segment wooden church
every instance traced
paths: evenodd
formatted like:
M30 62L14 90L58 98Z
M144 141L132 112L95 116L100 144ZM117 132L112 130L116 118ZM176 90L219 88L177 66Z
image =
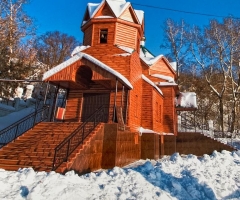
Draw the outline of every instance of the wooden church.
M166 58L162 55L155 57L144 47L144 12L139 10L134 10L131 4L123 0L118 1L112 0L104 0L99 4L88 4L83 20L81 28L84 34L83 45L85 46L77 47L73 52L72 57L68 60L45 73L43 80L49 82L62 88L67 88L69 92L67 100L64 121L84 121L94 110L103 105L109 108L108 123L118 123L117 113L122 116L124 126L128 127L131 132L145 131L149 130L158 134L177 134L175 102L175 98L178 92L178 86L175 82L177 77L176 72Z
M100 4L88 3L81 26L84 36L83 45L75 48L70 59L46 72L43 77L43 81L48 82L58 88L66 89L67 95L65 106L55 111L59 122L41 122L31 130L23 134L17 141L27 141L31 134L31 138L37 140L31 142L34 146L32 152L22 158L22 163L15 163L15 167L2 167L6 169L13 169L24 166L30 166L37 170L43 170L48 171L53 170L63 173L70 170L74 170L80 174L102 168L111 168L115 166L123 166L142 158L157 159L164 155L164 136L177 136L177 109L175 103L175 98L179 93L179 89L176 83L177 75L174 67L163 55L155 56L150 53L144 45L144 12L140 10L135 10L130 3L123 0L102 0ZM42 150L37 153L36 145ZM34 160L35 156L39 160Z

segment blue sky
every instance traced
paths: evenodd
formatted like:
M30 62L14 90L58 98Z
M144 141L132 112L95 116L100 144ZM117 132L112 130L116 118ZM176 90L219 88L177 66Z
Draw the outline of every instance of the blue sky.
M240 18L240 0L161 0L151 0L147 1L141 0L134 0L130 1L135 9L145 11L145 24L146 46L154 55L164 54L164 51L159 47L163 39L163 32L162 27L163 23L166 19L170 18L177 21L184 19L187 24L203 26L208 24L209 20L214 18L220 20L223 18L213 17L183 13L160 9L152 8L144 6L136 5L133 3L176 10L180 10L189 12L202 13L220 16L231 16ZM31 0L30 4L27 5L25 11L34 19L37 26L37 34L43 34L48 31L59 31L76 37L81 43L82 41L83 35L80 29L80 25L85 12L87 3L99 3L102 1L100 0L43 0Z

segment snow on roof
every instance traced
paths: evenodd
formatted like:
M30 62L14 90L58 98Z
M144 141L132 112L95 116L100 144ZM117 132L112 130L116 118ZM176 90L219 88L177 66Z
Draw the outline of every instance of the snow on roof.
M44 73L43 77L43 81L44 80L57 73L63 69L67 67L77 61L83 58L87 59L88 60L105 70L117 77L117 78L125 83L128 87L132 89L133 87L131 83L129 82L127 78L126 78L121 74L103 63L95 58L85 53L79 52L76 54L71 58L57 66Z
M186 108L197 108L196 93L194 92L180 92L179 96L178 97L176 102L176 106L178 106Z
M142 24L144 16L144 11L140 10L134 10L139 20L140 24Z
M112 16L98 16L95 18L105 18L103 19L108 18L115 18Z
M157 83L156 84L156 85L163 86L177 86L178 84L174 82L173 83L169 82L159 82Z
M83 46L79 46L75 47L71 54L71 56L74 56L75 54L80 52L90 47L89 45L87 46L81 45Z
M152 74L151 76L162 79L166 80L170 83L175 83L174 78L172 78L172 77L159 74Z
M152 65L158 60L164 56L162 55L160 55L156 57L148 50L144 47L142 46L141 45L140 52L140 57L146 64L150 66Z
M74 56L62 63L54 67L48 71L43 74L43 80L44 80L57 73L63 69L67 67L77 61L81 59L82 58L82 54L80 52L74 55Z
M144 75L142 73L142 79L151 85L162 95L163 95L162 91L149 79Z
M177 70L177 62L171 62L170 64L175 71Z
M129 53L123 53L121 54L114 54L114 56L122 56L126 57L132 55Z
M142 133L154 133L160 135L175 135L172 133L158 132L154 131L150 129L146 129L142 127L140 127L139 130L140 135L142 135Z
M132 52L136 50L133 49L128 47L117 45L115 46L131 54L134 53Z
M87 4L88 10L90 17L91 18L95 17L94 16L98 11L104 3L106 1L107 3L110 7L114 14L117 18L124 12L129 5L131 5L130 3L125 1L126 0L104 0L99 4L93 3L89 3ZM142 24L144 13L143 11L139 10L134 10L139 21ZM82 25L86 24L85 23L84 21Z
M119 17L130 4L130 3L125 1L125 0L118 1L114 0L106 0L106 1L111 8L114 13L116 17Z
M101 8L101 6L104 2L103 0L100 4L98 3L99 4L93 3L88 3L87 6L90 17L91 19L93 17L99 8L100 6Z

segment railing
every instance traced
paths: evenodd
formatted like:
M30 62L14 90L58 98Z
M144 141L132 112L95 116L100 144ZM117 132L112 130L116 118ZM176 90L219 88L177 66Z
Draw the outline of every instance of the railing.
M34 126L38 123L42 121L48 120L49 108L50 107L46 106L32 113L18 121L4 129L0 131L0 148L12 141L14 140L25 132L32 128Z
M67 137L55 148L55 152L54 157L52 168L53 171L57 169L62 163L67 161L70 155L79 145L83 143L85 138L91 133L100 122L107 122L108 118L108 114L109 108L108 106L102 106L96 110L89 118L85 120L85 122L78 127L77 127L75 131Z

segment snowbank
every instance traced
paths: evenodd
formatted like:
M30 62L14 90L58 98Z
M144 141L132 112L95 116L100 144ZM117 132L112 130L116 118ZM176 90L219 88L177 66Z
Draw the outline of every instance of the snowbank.
M54 200L52 199L64 200L68 199L75 200L81 199L82 200L118 200L148 200L153 199L157 200L161 199L166 200L171 199L180 200L193 199L204 200L209 199L213 200L218 199L239 199L240 195L240 151L236 152L230 152L226 151L218 152L214 151L211 156L205 154L201 159L193 155L189 155L182 157L177 153L157 161L149 160L140 160L124 168L116 167L110 170L96 172L80 176L71 171L64 175L53 172L48 173L44 172L35 172L30 168L19 169L18 171L5 171L0 168L0 199L21 199Z

